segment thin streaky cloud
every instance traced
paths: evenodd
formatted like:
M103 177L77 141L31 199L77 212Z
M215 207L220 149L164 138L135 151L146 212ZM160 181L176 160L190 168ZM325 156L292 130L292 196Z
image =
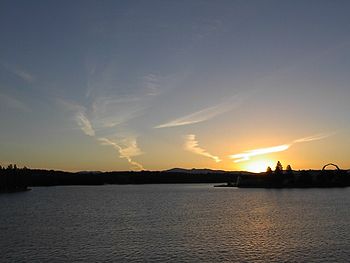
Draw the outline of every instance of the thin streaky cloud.
M291 145L289 144L283 144L285 145L281 145L270 147L257 149L246 151L242 153L231 155L229 157L234 160L235 163L250 160L250 157L272 153L285 151L285 150L289 149Z
M156 126L153 128L166 128L180 126L193 124L201 122L206 121L213 118L218 115L222 114L232 109L236 106L238 101L237 97L233 97L228 101L226 101L218 105L209 107L195 112L187 115Z
M77 123L83 132L87 135L91 136L95 136L95 132L89 120L85 114L84 112L80 111L75 114L75 119Z
M35 79L33 75L23 70L17 68L13 70L13 73L22 79L28 82L31 82L35 80L33 79Z
M122 131L122 127L120 126L117 133L114 126L123 124L124 123L134 116L133 114L140 111L140 107L135 108L134 112L128 113L127 111L122 112L118 111L118 104L137 101L136 99L126 99L122 98L120 99L106 98L102 97L94 102L90 111L85 107L78 104L59 99L56 100L66 109L73 112L73 118L78 126L85 134L95 138L103 145L107 145L111 146L118 151L120 158L126 159L131 166L139 170L144 170L143 165L133 160L133 157L143 154L137 144L136 136L128 132ZM130 111L133 109L131 106Z
M184 144L185 150L186 150L195 154L201 155L212 159L216 162L220 162L221 160L220 158L211 154L204 149L200 147L195 135L194 134L190 134L185 136L185 146Z
M322 134L317 134L315 135L302 138L295 140L294 139L294 143L310 142L313 141L324 139L334 134L335 133L331 133L325 134L327 133L320 133Z
M142 151L138 148L136 140L136 138L127 138L120 144L117 143L107 138L99 138L98 140L100 141L102 145L107 145L111 146L116 149L119 153L119 157L125 159L133 166L137 169L140 170L144 170L143 166L139 163L133 160L132 157L137 156L142 154Z
M146 95L151 96L156 96L160 94L160 83L159 76L158 76L154 74L148 74L142 79L144 79L144 83L147 90L147 91Z
M35 77L30 73L29 72L18 67L13 67L9 65L6 63L2 63L3 67L7 69L10 72L23 80L27 82L31 82L35 80Z
M91 121L93 122L94 126L100 129L108 128L123 124L134 118L139 116L143 114L146 107L143 103L142 99L138 97L124 97L120 98L108 97L99 97L93 100L91 107Z
M21 101L16 98L13 97L6 94L0 93L0 105L2 105L8 108L16 110L23 112L29 112L31 111L30 108Z
M294 140L293 142L289 144L285 144L276 146L251 150L245 151L241 153L230 155L229 154L229 158L234 160L235 163L246 161L250 160L250 158L255 156L268 154L272 153L285 151L289 149L292 146L298 143L310 142L312 141L321 140L326 138L334 134L335 133L321 133L323 134L319 134L306 137Z
M57 99L57 101L61 106L70 111L73 112L73 118L76 123L79 127L86 135L91 136L95 136L95 129L94 129L92 124L87 115L87 109L84 107L80 105L61 99Z

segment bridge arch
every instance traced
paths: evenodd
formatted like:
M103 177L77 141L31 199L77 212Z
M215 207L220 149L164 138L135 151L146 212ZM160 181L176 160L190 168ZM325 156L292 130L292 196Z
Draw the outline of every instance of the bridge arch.
M325 170L328 166L332 166L335 167L339 172L340 169L338 165L331 163L327 163L329 164L324 165L322 169L323 170Z

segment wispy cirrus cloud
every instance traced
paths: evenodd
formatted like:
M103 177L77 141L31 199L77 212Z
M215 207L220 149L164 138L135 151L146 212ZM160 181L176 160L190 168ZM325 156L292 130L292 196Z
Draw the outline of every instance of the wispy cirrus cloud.
M126 129L132 120L144 114L146 109L150 106L152 101L160 94L163 80L159 74L149 73L140 78L133 78L126 82L123 78L118 65L113 60L109 63L102 63L102 66L92 61L86 64L87 74L87 85L85 93L85 107L77 103L70 103L64 102L65 108L70 109L73 113L73 118L82 131L87 135L95 137L101 144L111 146L118 151L119 157L127 160L134 169L144 169L141 164L133 160L133 157L143 154L137 143L137 133L131 130Z
M115 119L107 120L103 118L103 122L95 120L97 116L101 116L101 118L108 116L108 109L106 113L105 107L109 108L105 104L115 103L119 100L112 102L104 100L100 103L98 103L98 110L98 114L92 110L88 111L86 107L70 102L62 100L58 100L65 108L73 112L73 119L82 131L87 135L95 138L103 145L107 145L111 146L119 152L119 158L126 159L131 166L136 169L140 170L144 169L141 164L133 160L133 157L143 154L137 143L137 137L133 134L129 132L121 132L121 129L119 127L119 131L115 131L112 126L107 125L114 123ZM94 118L91 118L91 115L94 115ZM121 122L117 124L121 124Z
M126 69L121 69L119 64L113 58L106 61L104 59L100 60L93 57L86 62L86 80L87 86L81 103L64 103L66 108L71 110L74 121L85 134L93 137L103 145L108 145L114 148L118 153L120 158L127 160L132 167L136 169L143 169L142 164L134 161L134 157L143 154L137 143L137 133L128 129L133 119L142 115L159 92L160 82L160 76L153 74L146 74L141 78L136 78L128 76Z
M294 140L293 144L294 143L299 143L308 142L324 139L330 136L336 134L334 133L321 133L319 134L318 134L311 136L306 137Z
M220 158L211 154L204 149L200 147L195 135L194 134L190 134L185 136L185 144L184 146L185 150L189 151L195 154L201 155L212 159L216 162L220 162L221 160Z
M57 99L57 101L64 109L69 111L73 113L72 119L74 120L79 127L86 135L91 136L95 136L95 130L87 114L87 110L86 107L80 105L75 103L60 99Z
M143 154L143 153L139 148L137 144L136 138L132 137L122 139L120 142L111 141L113 140L106 138L101 138L97 139L101 142L102 145L107 145L111 146L116 149L119 153L119 157L122 158L126 159L132 166L139 170L144 170L143 166L139 163L133 160L132 156L133 157Z
M160 77L155 74L151 74L153 73L147 75L143 78L147 91L146 95L151 96L156 96L160 94Z
M298 139L297 139L290 143L276 146L251 150L245 151L241 153L230 155L229 158L234 160L235 163L246 161L255 156L268 154L271 153L280 152L288 150L289 148L295 144L300 143L309 142L324 139L334 134L335 133L321 133L323 134L318 134Z
M23 80L27 82L31 82L35 80L35 79L34 75L23 69L16 66L10 66L9 64L5 63L1 63L4 68L10 72Z
M239 97L233 97L228 100L215 106L209 107L181 117L156 126L153 128L166 128L180 126L193 124L201 122L206 121L213 118L218 115L222 114L228 111L233 109L237 105L239 101Z
M0 105L11 109L16 110L23 112L29 112L31 111L29 107L21 101L16 98L13 97L6 94L0 93Z
M77 113L76 111L75 118L77 123L83 132L87 135L91 136L95 136L95 132L93 128L91 123L87 117L85 113L85 111L78 111Z
M113 96L101 96L94 99L91 108L91 119L95 126L101 129L108 128L119 125L123 124L136 117L142 115L146 106L142 98L135 96L121 96L117 97Z
M35 77L31 74L28 72L18 68L14 68L12 72L20 78L28 82L31 82L35 80Z

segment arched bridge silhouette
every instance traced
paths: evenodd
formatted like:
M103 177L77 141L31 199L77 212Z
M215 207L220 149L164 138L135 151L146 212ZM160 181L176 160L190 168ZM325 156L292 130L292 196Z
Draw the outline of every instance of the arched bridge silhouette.
M328 166L332 166L335 167L339 172L340 170L340 169L338 165L331 163L327 163L329 164L324 165L322 169L322 171L325 170Z

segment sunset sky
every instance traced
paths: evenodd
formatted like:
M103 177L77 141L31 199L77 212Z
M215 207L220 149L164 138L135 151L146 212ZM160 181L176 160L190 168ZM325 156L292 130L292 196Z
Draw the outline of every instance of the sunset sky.
M161 170L176 167L260 171L280 160L285 167L288 163L295 169L321 169L324 164L332 162L345 169L350 167L350 1L271 1L265 0L231 1L0 1L0 165L16 163L20 166L74 171L83 170Z

